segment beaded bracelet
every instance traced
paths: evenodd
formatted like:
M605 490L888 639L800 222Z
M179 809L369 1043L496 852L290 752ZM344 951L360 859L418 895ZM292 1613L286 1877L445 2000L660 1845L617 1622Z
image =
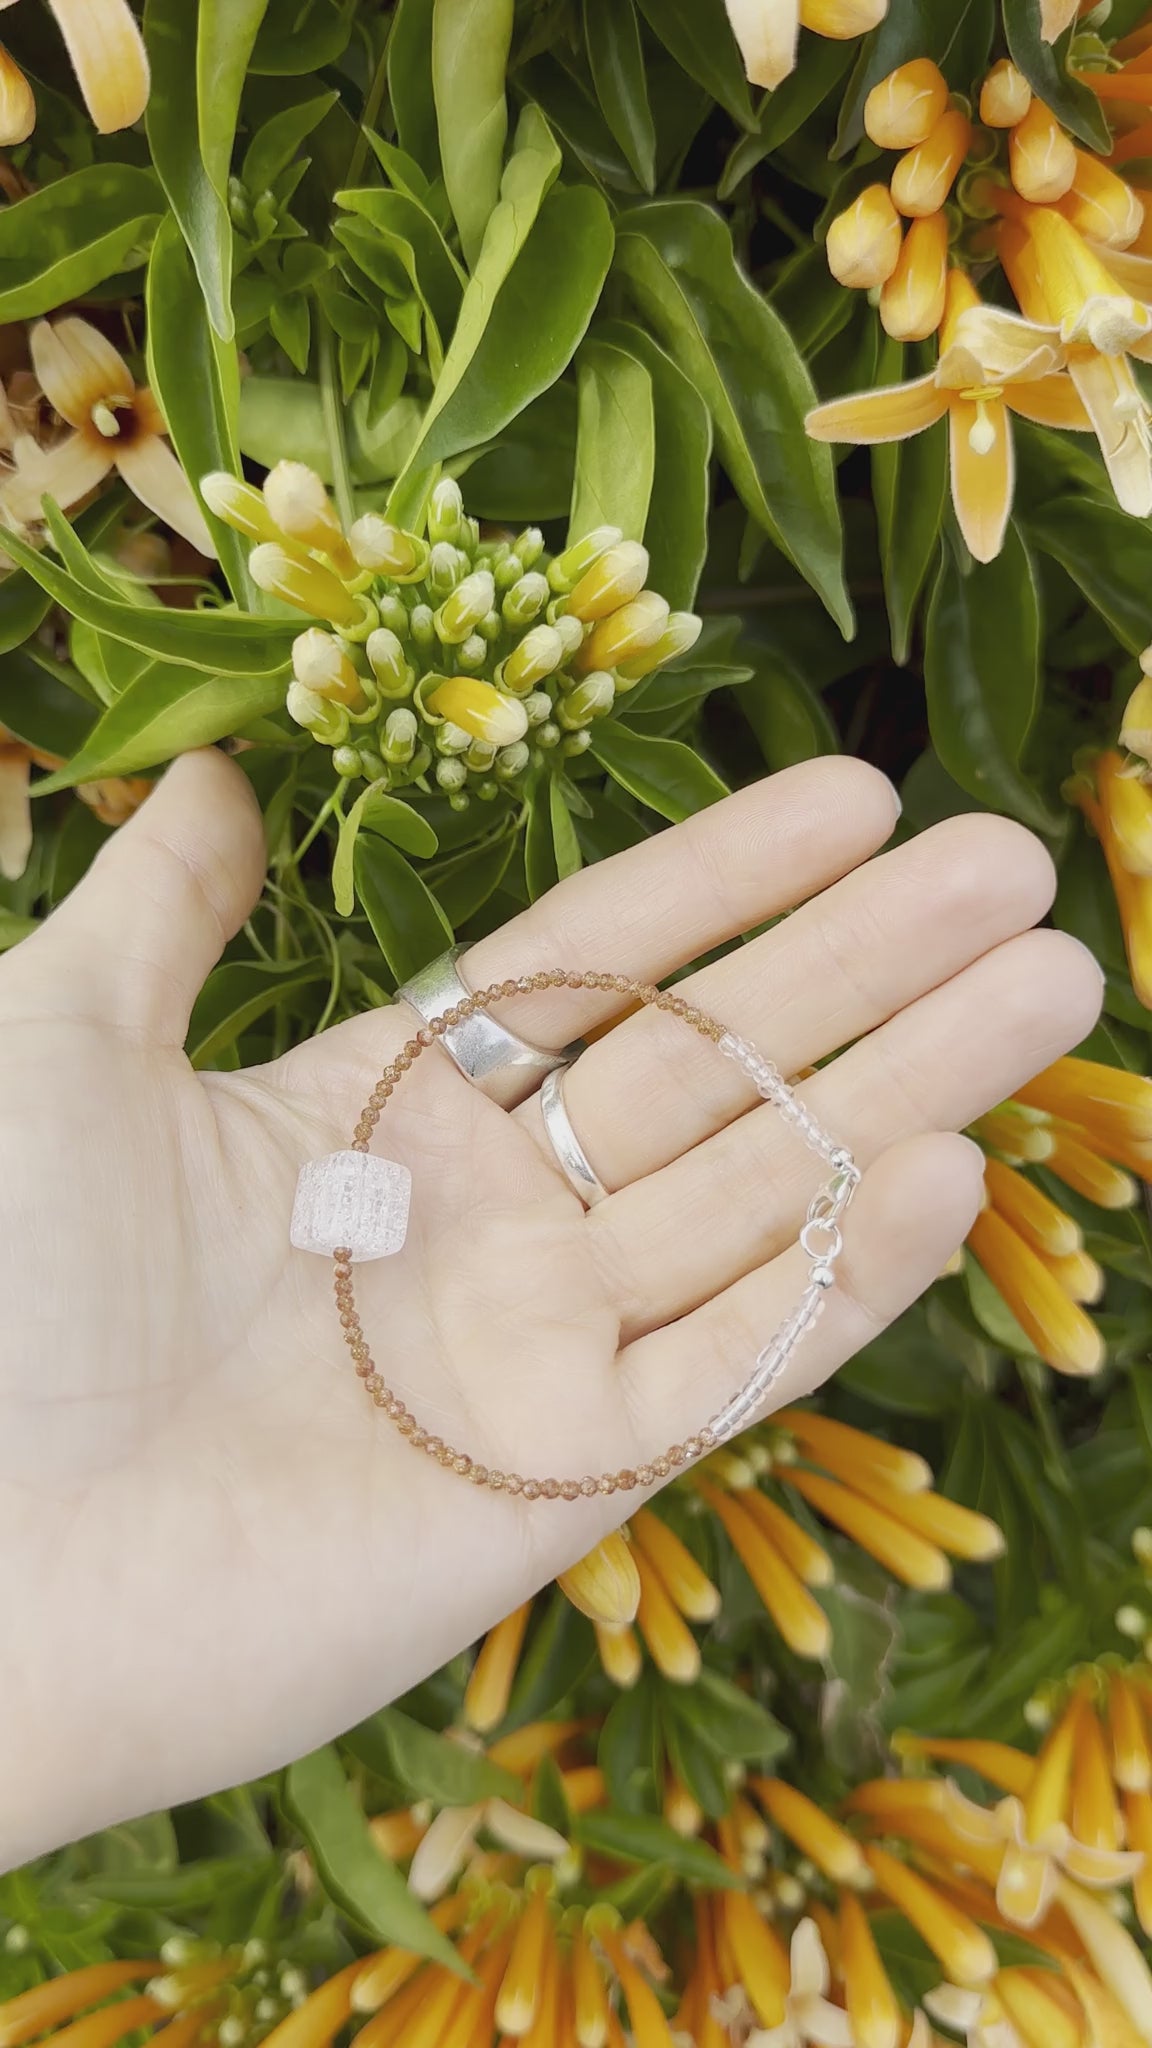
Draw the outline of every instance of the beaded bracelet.
M621 975L555 970L500 982L475 992L418 1031L383 1071L358 1120L350 1149L306 1166L301 1173L292 1223L292 1242L300 1248L332 1255L335 1297L342 1333L365 1391L409 1445L476 1486L529 1500L573 1500L648 1487L714 1448L746 1426L821 1311L843 1243L840 1221L862 1177L849 1151L835 1141L799 1099L775 1065L748 1043L676 994ZM352 1264L400 1250L406 1233L411 1178L407 1168L368 1150L380 1115L404 1073L447 1029L508 998L559 987L613 992L678 1017L740 1067L759 1093L832 1169L832 1176L812 1200L798 1242L811 1262L807 1284L796 1306L757 1357L753 1372L700 1431L636 1468L574 1478L532 1478L487 1467L424 1428L376 1368L354 1301Z

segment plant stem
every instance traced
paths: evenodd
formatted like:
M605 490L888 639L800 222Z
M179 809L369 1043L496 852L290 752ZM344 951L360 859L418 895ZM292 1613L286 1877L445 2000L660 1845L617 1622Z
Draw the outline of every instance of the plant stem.
M342 521L347 529L356 518L353 489L348 458L342 397L339 386L334 333L322 309L318 308L318 336L320 387L325 433L332 466L335 501Z
M346 186L354 186L362 173L369 148L366 131L375 125L387 90L387 64L393 23L390 21L362 111L358 134L348 165L345 180Z

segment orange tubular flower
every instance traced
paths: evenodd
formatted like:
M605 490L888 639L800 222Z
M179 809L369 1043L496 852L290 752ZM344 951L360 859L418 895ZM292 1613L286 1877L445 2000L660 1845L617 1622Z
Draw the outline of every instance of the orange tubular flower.
M903 226L887 185L875 184L868 187L830 224L825 247L829 268L838 281L848 287L869 290L885 284L892 275L899 260L903 236Z
M891 183L892 200L900 212L912 218L934 215L943 208L966 157L972 140L972 128L967 116L951 108L937 122L927 137L904 155L893 172Z
M858 2048L899 2048L905 2036L902 2012L883 1965L865 1911L854 1893L844 1892L839 1902L839 1936L847 2009Z
M995 1974L997 1963L996 1952L988 1936L969 1918L937 1892L927 1880L880 1847L870 1846L865 1853L878 1889L896 1906L936 1955L950 1981L963 1987L984 1984Z
M635 1620L640 1600L640 1579L631 1549L622 1531L616 1531L601 1541L590 1554L557 1577L557 1582L571 1603L591 1619L608 1627L623 1627Z
M1121 249L1127 248L1137 241L1144 223L1145 209L1141 199L1131 186L1098 158L1078 149L1074 151L1075 177L1060 200L1060 210L1079 232L1091 242Z
M867 1887L869 1879L868 1867L860 1844L801 1792L776 1778L756 1778L751 1781L751 1789L772 1822L833 1883L858 1889Z
M85 321L71 316L52 322L41 320L31 331L30 346L35 374L50 404L72 430L59 444L44 451L28 436L18 437L14 450L15 470L3 486L3 503L16 521L29 524L40 517L43 496L52 496L65 510L83 500L115 468L141 501L208 558L216 552L191 486L165 439L165 423L149 389L137 386L121 355L100 332Z
M1109 776L1120 774L1120 756L1106 751L1095 761L1095 791L1083 776L1076 777L1068 790L1072 800L1081 809L1097 835L1108 867L1124 937L1130 974L1135 994L1144 1007L1152 1009L1152 877L1135 874L1127 863L1125 847L1118 840L1110 808L1101 798L1102 785L1106 789Z
M1044 424L1089 431L1092 423L1070 378L1059 373L1064 354L1056 334L982 304L966 273L954 268L947 276L939 361L934 372L909 383L831 401L808 414L805 427L813 438L873 444L907 438L949 418L952 498L959 524L972 554L981 561L992 560L1001 548L1012 504L1015 473L1009 414L1013 412Z
M1033 97L1025 114L1012 129L1009 142L1009 162L1013 186L1022 198L1036 204L1049 204L1062 199L1073 188L1077 171L1077 154L1071 139L1047 106Z
M946 216L941 212L914 220L905 238L895 268L881 290L879 306L881 322L892 339L911 341L925 340L938 331L945 312L948 269L949 228Z
M999 1293L1040 1356L1055 1370L1074 1377L1091 1377L1103 1368L1105 1346L1098 1330L1044 1260L1004 1217L990 1207L979 1216L969 1232L968 1248Z
M871 89L865 102L864 127L870 140L885 149L908 150L924 143L947 111L949 102L948 86L937 65L930 58L918 58L900 66Z
M699 1674L701 1663L699 1646L660 1574L644 1552L637 1548L636 1559L641 1589L637 1620L639 1631L657 1667L667 1679L677 1683L691 1684Z
M702 1478L699 1483L702 1495L716 1513L765 1606L788 1645L798 1655L821 1660L826 1654L832 1637L827 1616L766 1534L734 1495L725 1494Z
M491 1731L505 1716L531 1610L530 1601L517 1609L488 1634L476 1659L464 1696L463 1714L468 1725L481 1734Z

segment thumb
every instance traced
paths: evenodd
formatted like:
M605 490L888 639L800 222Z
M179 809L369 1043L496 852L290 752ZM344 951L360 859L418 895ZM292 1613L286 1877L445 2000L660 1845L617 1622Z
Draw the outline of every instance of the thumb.
M214 747L180 756L139 810L105 845L85 876L34 937L16 949L9 963L20 974L59 974L69 1007L97 1020L141 1031L160 1043L182 1046L192 1006L206 977L253 908L263 882L266 858L262 819L249 782L235 763Z

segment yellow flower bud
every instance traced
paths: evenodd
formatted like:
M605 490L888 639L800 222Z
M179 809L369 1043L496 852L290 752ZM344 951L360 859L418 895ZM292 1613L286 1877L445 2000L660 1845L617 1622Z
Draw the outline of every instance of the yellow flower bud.
M338 627L356 629L363 623L363 608L332 572L313 561L305 560L276 543L263 543L252 550L249 562L251 574L258 587L314 617L325 618Z
M20 67L4 47L0 44L0 145L11 146L23 142L32 134L36 120L36 105L31 86Z
M1152 763L1152 676L1146 670L1129 698L1125 709L1120 735L1120 743L1128 752ZM1152 650L1147 650L1141 657L1142 669L1146 660L1152 660Z
M1008 57L993 66L982 84L979 102L979 119L987 126L998 128L1011 128L1016 126L1028 112L1032 99L1032 89L1024 75Z
M970 146L971 124L965 115L955 109L944 114L926 139L903 156L893 172L891 183L892 200L901 213L915 218L935 214L944 206Z
M1152 791L1138 777L1124 774L1116 764L1116 756L1108 755L1098 774L1099 792L1120 860L1130 873L1140 876L1152 876Z
M548 570L548 581L553 590L561 592L570 590L598 558L623 540L623 532L616 526L604 525L593 530L554 559Z
M628 662L617 666L617 689L624 690L667 663L690 651L698 640L703 627L703 619L690 612L671 613L659 639Z
M886 332L896 340L925 340L938 330L945 311L947 283L949 230L946 217L942 212L913 220L902 247L897 267L881 291L879 307L881 320Z
M889 0L800 0L800 18L802 25L818 35L835 40L850 40L868 33L883 21L888 11Z
M669 608L666 601L655 592L643 590L629 603L599 621L577 658L576 666L583 675L598 669L612 670L620 663L632 660L660 639L668 620Z
M1034 97L1027 113L1012 131L1009 142L1009 166L1013 185L1023 198L1035 204L1050 204L1062 198L1072 187L1076 174L1076 151L1070 137L1044 103Z
M640 1577L631 1547L621 1531L615 1531L600 1542L595 1549L568 1570L558 1575L558 1583L570 1602L592 1620L608 1627L622 1627L635 1619L640 1599Z
M649 566L648 551L638 542L623 541L600 556L579 580L568 599L568 612L576 618L586 622L601 619L638 594L643 587Z
M564 640L557 630L546 625L533 628L521 640L501 665L499 679L502 685L519 696L526 694L545 678L556 672L563 662L565 654Z
M358 567L402 581L408 581L423 574L430 552L424 542L396 527L376 513L368 513L355 521L349 533L349 545Z
M368 700L360 677L350 659L332 636L317 628L309 628L294 641L292 652L293 671L296 679L310 691L352 711L363 711Z
M386 762L395 765L405 765L412 760L417 745L419 729L415 714L405 707L399 707L390 712L385 722L381 742L381 752Z
M365 649L369 663L382 693L388 698L402 698L410 693L413 682L413 672L406 659L403 646L395 632L386 627L378 627L368 637Z
M342 574L353 574L356 567L335 511L321 478L305 464L285 459L278 462L265 478L263 492L267 509L279 530L304 546L327 554Z
M903 150L914 147L925 140L948 107L949 94L947 84L937 65L930 58L918 58L898 67L871 90L865 102L864 125L870 140L883 148Z
M1088 239L1114 248L1126 248L1136 241L1144 222L1145 210L1143 202L1127 182L1098 158L1074 148L1076 171L1072 185L1060 202L1060 210L1078 231Z
M440 606L435 619L437 633L443 643L453 645L462 644L492 608L495 598L495 581L490 571L478 570L464 577Z
M339 707L330 703L294 678L289 684L286 696L286 709L293 720L326 744L335 746L345 739L348 731L347 714Z
M575 730L608 713L612 708L616 691L612 676L604 670L590 672L571 692L560 700L556 708L556 714L561 725L567 730Z
M220 471L202 476L200 484L201 495L211 511L226 524L252 539L273 541L282 539L281 530L271 516L262 493L253 486L228 472Z
M825 242L829 270L841 284L868 291L887 282L898 262L903 236L903 226L887 186L877 183L866 188L851 205L833 219Z
M527 714L519 701L504 694L485 681L466 677L443 678L426 696L427 705L434 713L456 725L473 737L504 748L522 739L528 727Z

